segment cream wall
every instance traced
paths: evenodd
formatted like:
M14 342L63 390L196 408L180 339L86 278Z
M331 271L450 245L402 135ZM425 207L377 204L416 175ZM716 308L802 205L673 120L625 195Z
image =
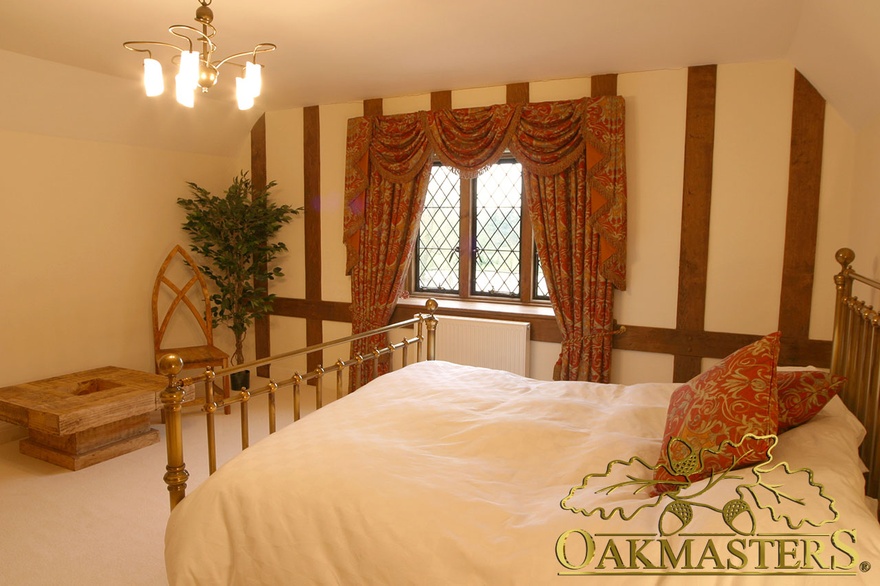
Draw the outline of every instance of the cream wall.
M4 178L2 190L3 228L0 232L0 297L3 309L3 324L0 330L0 353L4 367L0 376L0 387L108 365L153 371L150 305L153 280L165 256L174 244L187 242L180 227L183 217L175 198L187 195L186 180L194 181L210 189L221 189L249 157L246 149L237 157L216 157L0 130L0 171ZM0 437L15 437L15 427L0 423ZM218 341L223 341L225 333L220 331Z
M0 344L4 367L0 386L108 365L152 371L151 291L156 273L172 244L183 242L182 213L174 201L188 192L184 181L191 180L211 187L235 172L234 159L172 152L114 144L74 140L0 130L4 228L0 233L0 250L5 251L0 265L0 297L3 301L4 315Z
M850 217L852 247L856 254L855 266L880 281L880 231L877 227L877 221L880 216L880 160L880 116L861 130L856 139L855 177L853 188L854 197ZM880 306L880 299L876 294L870 302L876 307Z
M778 319L787 194L794 68L786 61L718 66L716 137L706 321L708 330L760 334L775 330ZM629 233L627 290L616 294L615 313L622 324L674 328L676 316L687 79L687 69L620 74L617 92L626 98ZM834 250L850 243L849 228L860 215L851 213L856 138L829 103L827 110L812 337L830 340L832 289L830 279L835 271ZM349 280L344 275L341 214L346 119L363 114L361 102L320 106L323 299L337 301L350 301ZM615 350L612 378L616 383L672 379L672 356ZM590 78L530 83L531 101L579 98L590 94ZM452 91L452 105L456 108L482 106L505 102L505 87ZM558 345L533 341L531 373L538 378L551 378ZM299 165L298 146L269 144L269 177L290 172L280 165ZM268 136L301 133L302 110L293 110L268 116ZM429 109L430 95L392 97L382 101L385 115ZM297 296L303 275L298 273L292 282L274 289L281 295ZM880 151L880 121L875 131L861 139L875 152ZM880 180L865 171L860 193L868 193ZM345 325L325 326L325 332L348 333ZM278 323L286 321L282 318L273 321L273 342ZM305 327L292 321L290 328Z
M188 241L180 226L184 216L175 199L188 195L187 181L193 181L214 192L220 192L240 170L250 168L249 130L258 113L241 113L216 100L202 99L192 111L178 106L167 95L154 100L145 98L139 80L117 78L0 50L7 81L0 98L0 161L3 225L0 235L0 298L4 312L0 346L4 368L0 377L0 387L109 364L152 371L150 300L155 274L172 245Z
M150 318L150 298L154 277L166 253L174 244L187 242L180 226L183 216L175 203L177 196L187 196L185 181L192 180L212 189L221 190L226 177L231 178L242 161L223 158L0 131L0 159L6 168L4 186L4 230L0 231L0 246L8 253L3 257L0 296L6 309L0 343L5 366L0 385L7 385L109 364L152 371L152 328Z
M271 191L272 197L275 201L284 202L298 209L304 205L303 185L303 109L298 109L266 113L266 150L267 180L277 182L277 186ZM305 294L304 259L304 224L301 215L294 218L279 231L278 240L285 243L289 252L277 256L277 264L283 268L284 277L274 280L271 285L271 291L281 297L304 298Z

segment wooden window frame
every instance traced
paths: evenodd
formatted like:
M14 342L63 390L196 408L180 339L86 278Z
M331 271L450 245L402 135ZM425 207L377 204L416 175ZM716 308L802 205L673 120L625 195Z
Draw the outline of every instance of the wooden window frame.
M536 276L534 235L524 187L521 194L520 256L520 292L518 297L473 294L474 282L474 271L473 266L475 234L475 179L459 179L460 206L459 235L459 293L448 293L432 291L420 291L416 289L418 278L415 260L411 263L407 287L410 296L419 299L428 297L510 305L535 305L541 307L550 307L549 299L535 299L534 295ZM511 155L505 155L500 161L518 161Z

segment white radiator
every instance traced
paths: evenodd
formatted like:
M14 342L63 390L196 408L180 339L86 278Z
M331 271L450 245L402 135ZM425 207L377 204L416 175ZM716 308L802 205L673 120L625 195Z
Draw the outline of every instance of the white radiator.
M504 370L524 376L529 376L529 357L530 323L523 322L480 319L448 316L438 316L436 359L460 364Z

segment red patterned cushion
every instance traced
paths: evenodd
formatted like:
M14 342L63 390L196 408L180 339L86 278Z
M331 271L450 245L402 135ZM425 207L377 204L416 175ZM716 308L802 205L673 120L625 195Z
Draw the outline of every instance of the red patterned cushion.
M776 374L780 334L776 332L733 353L718 364L677 389L670 400L660 458L653 478L660 481L694 482L715 473L764 461L770 444L767 440L742 440L748 434L763 436L775 434L777 430L778 413ZM677 485L660 483L653 488L656 494L676 489ZM726 440L734 444L743 443L738 447L722 443ZM699 450L715 450L719 453L703 452Z
M824 407L827 402L837 394L845 381L844 377L817 370L792 371L778 372L777 381L779 411L778 432L780 433L809 421L814 416Z

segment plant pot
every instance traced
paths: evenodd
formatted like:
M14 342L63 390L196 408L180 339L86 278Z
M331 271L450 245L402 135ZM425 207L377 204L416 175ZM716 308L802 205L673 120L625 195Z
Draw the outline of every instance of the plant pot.
M250 384L250 371L248 370L232 373L230 376L232 391L239 391L243 389L248 389Z

